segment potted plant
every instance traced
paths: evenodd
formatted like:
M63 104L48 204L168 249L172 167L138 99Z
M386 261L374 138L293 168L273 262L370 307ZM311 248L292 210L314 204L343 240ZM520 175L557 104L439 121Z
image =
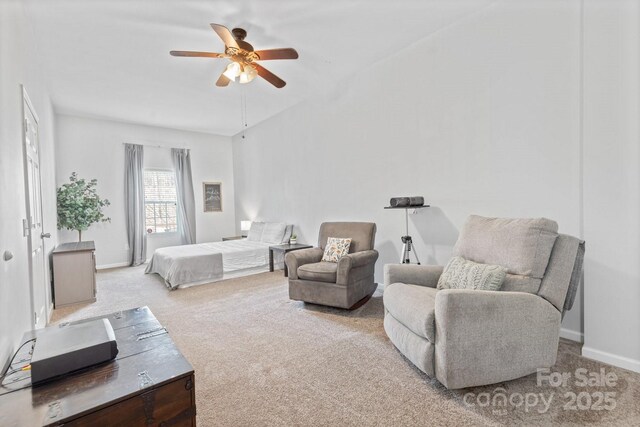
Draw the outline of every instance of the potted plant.
M95 179L88 181L77 176L76 172L73 172L70 177L70 182L63 185L57 189L57 213L58 217L57 228L60 229L77 230L78 234L78 241L81 241L83 231L93 224L99 222L110 222L111 219L105 216L102 211L103 208L110 205L109 200L100 198L96 190L97 180Z
M290 238L290 242L288 243L292 244L292 245L297 243L297 235L294 233L293 233Z

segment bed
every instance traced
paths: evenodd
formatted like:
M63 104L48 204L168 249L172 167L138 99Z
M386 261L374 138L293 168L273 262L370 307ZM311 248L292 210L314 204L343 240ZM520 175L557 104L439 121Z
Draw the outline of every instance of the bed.
M282 243L289 240L291 234L292 226L280 223L253 223L246 239L234 240L168 247L156 249L144 273L157 273L164 279L166 286L171 289L182 288L214 282L226 279L269 271L269 246Z

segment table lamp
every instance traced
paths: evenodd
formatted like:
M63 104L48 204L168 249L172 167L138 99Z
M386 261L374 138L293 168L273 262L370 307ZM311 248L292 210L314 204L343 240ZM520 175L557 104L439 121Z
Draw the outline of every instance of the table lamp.
M243 237L247 235L247 234L250 229L252 222L247 220L242 220L241 223L240 227L241 229L241 234Z

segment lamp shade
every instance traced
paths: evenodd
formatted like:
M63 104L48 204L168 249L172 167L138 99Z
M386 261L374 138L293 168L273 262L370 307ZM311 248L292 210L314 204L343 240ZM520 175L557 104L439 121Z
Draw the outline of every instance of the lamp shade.
M243 220L242 222L241 220L241 226L240 224L241 231L247 231L250 229L251 225L252 222L247 220Z
M226 70L222 73L230 80L235 81L236 78L241 74L242 70L242 68L240 64L236 62L231 62L231 63L227 65Z
M257 75L257 71L256 68L250 65L245 65L242 72L240 73L239 78L239 83L243 84L251 82Z

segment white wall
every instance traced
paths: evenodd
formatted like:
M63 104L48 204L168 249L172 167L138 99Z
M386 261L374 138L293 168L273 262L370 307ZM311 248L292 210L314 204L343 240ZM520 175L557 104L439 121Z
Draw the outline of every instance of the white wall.
M214 241L235 233L235 214L231 138L214 135L62 115L57 115L56 182L58 186L67 181L73 171L86 178L97 178L99 196L109 199L112 204L104 211L112 222L96 224L83 233L83 240L94 240L96 244L96 255L98 266L105 267L127 264L129 250L127 242L124 200L124 142L166 147L145 147L145 167L172 169L169 148L189 148L191 152L192 170L196 203L196 226L198 242ZM223 202L223 213L204 213L202 201L202 182L222 182ZM177 232L148 236L147 257L151 256L154 248L181 244ZM76 241L78 233L62 230L58 232L60 242Z
M461 225L469 214L516 217L549 217L559 222L561 232L577 235L580 231L579 163L580 19L579 1L509 1L492 6L402 50L318 98L302 104L248 130L246 138L233 137L237 219L281 220L296 224L300 241L315 242L320 222L336 220L376 221L378 227L376 246L381 255L376 267L376 279L381 283L383 264L399 261L402 244L399 237L404 233L404 212L382 210L392 196L423 195L433 207L410 217L410 231L422 263L446 263ZM578 303L565 319L564 327L576 332L567 334L580 339L582 309Z
M502 1L402 50L335 88L323 88L321 97L304 103L248 130L246 138L234 137L234 170L238 219L280 220L295 223L301 241L314 242L320 222L336 220L366 220L378 223L377 245L380 255L375 278L381 283L384 263L398 262L404 225L401 211L382 211L392 195L423 195L434 207L410 217L410 230L423 263L445 263L465 217L472 213L494 216L544 216L557 220L562 232L587 238L584 296L580 291L573 309L564 318L562 336L581 341L585 332L585 355L640 371L640 276L639 194L638 93L639 5L631 0L570 1Z
M600 1L586 0L584 11L585 57L584 78L584 227L587 244L584 293L585 337L584 355L640 372L640 133L638 127L639 115L640 5L633 0Z
M54 136L54 117L44 78L40 73L39 56L33 42L32 29L25 13L23 1L0 2L0 204L0 369L7 363L10 356L15 350L23 333L31 328L31 314L27 239L22 236L22 219L26 217L25 190L22 141L22 94L20 84L24 85L39 116L40 146L40 160L42 180L43 214L43 230L53 232L53 238L45 241L45 253L49 255L56 243L55 233L56 215L55 205ZM6 262L1 258L5 251L13 252L14 258ZM46 279L49 284L49 260L46 256ZM51 303L50 288L48 288L47 303Z

